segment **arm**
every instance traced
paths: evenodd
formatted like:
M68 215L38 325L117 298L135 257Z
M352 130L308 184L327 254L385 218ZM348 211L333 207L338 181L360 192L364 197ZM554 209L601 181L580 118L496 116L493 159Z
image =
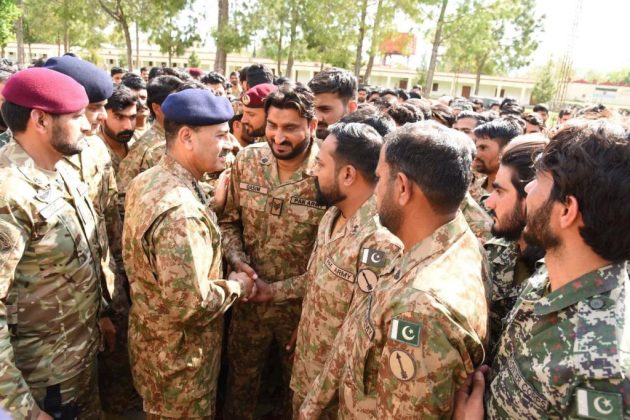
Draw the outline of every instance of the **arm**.
M242 237L241 217L238 185L240 178L240 159L237 160L232 168L224 209L219 219L220 228L223 235L223 246L226 259L233 267L237 267L239 262L250 263L249 257L245 254Z

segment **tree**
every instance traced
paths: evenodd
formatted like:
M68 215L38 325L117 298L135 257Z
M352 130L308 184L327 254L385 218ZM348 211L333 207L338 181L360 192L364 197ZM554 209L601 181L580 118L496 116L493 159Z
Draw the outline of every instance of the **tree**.
M539 75L532 91L532 99L533 103L546 103L551 101L554 97L557 87L557 80L555 76L556 72L555 66L553 61L549 60L539 73Z
M129 70L133 70L132 61L132 48L130 32L129 28L132 21L132 18L128 12L128 7L127 2L123 2L122 0L97 0L102 8L120 27L124 36L127 52L126 56Z
M0 15L3 17L0 20L0 47L2 50L2 56L4 56L4 49L7 45L7 41L15 36L15 23L20 16L20 10L13 0L0 0Z
M218 0L218 23L216 32L219 34L226 30L226 29L229 24L229 0ZM216 45L216 49L214 67L214 71L215 71L224 75L226 71L227 52L224 47L223 43L217 42Z
M156 29L149 39L160 47L160 51L168 55L168 65L172 66L172 56L179 57L185 53L186 48L192 46L195 42L200 40L199 35L193 30L196 26L196 21L194 18L189 24L189 26L184 26L177 20L178 16L169 16L162 23L159 29Z
M448 0L441 0L440 6L440 10L433 39L431 56L427 72L424 91L428 95L431 91L435 69L437 62L438 51L442 41L442 35L445 19L446 9L448 5Z
M201 67L201 62L197 54L196 55L196 51L193 51L190 56L188 62L188 66L191 67Z

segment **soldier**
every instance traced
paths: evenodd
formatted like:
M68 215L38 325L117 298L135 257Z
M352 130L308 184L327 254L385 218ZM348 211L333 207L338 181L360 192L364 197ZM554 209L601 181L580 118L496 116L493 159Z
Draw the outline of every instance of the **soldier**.
M502 330L502 321L512 308L525 282L533 273L536 261L543 257L544 253L539 248L527 245L522 236L526 221L525 201L527 194L524 186L534 178L535 173L533 167L534 161L548 142L547 138L541 135L524 135L514 139L504 148L500 166L493 184L494 190L487 199L486 204L494 220L492 227L493 238L484 244L488 257L492 287L490 305L490 344L488 348L492 350L500 337Z
M365 302L349 315L336 339L326 365L312 386L300 412L301 418L317 418L338 390L341 418L414 418L435 417L446 418L452 416L454 392L484 359L483 343L486 337L487 311L483 280L484 256L476 239L458 209L470 182L471 156L466 136L432 122L406 125L388 136L381 153L376 173L379 179L376 189L377 209L382 224L402 240L405 251L401 260L389 267Z
M172 76L158 76L150 81L147 87L147 105L154 120L151 127L130 149L126 157L121 161L119 169L117 182L119 191L120 203L125 203L125 194L129 184L138 174L158 163L164 153L165 141L163 123L163 114L161 110L161 105L168 95L176 91L182 82L179 78Z
M0 404L18 419L84 418L98 420L100 407L96 371L96 357L99 347L98 322L101 298L100 250L96 230L97 218L88 195L89 188L78 179L75 173L58 164L62 157L80 153L90 126L83 112L89 101L84 87L68 76L46 68L30 68L15 74L6 84L2 93L6 100L2 106L2 113L14 137L0 153Z
M373 194L376 183L375 171L383 138L371 127L358 123L338 123L329 127L330 133L320 148L314 172L317 182L320 203L330 206L319 225L316 245L310 259L308 271L303 275L269 285L258 280L259 291L255 299L268 298L279 301L305 296L297 337L294 363L291 380L293 399L294 419L298 417L298 411L311 385L323 367L336 335L351 306L359 305L375 287L381 271L399 257L403 247L400 241L379 223ZM338 406L328 407L328 417L335 418Z
M243 113L241 119L241 124L246 140L249 144L265 142L266 117L264 107L264 100L270 93L277 90L277 86L269 83L264 83L249 89L246 93L241 96L241 102L243 106Z
M328 126L338 122L344 115L356 111L358 105L357 100L357 81L355 76L348 71L336 68L328 68L314 76L308 83L309 88L314 92L315 100L316 116L318 120L317 134L317 138L323 140L328 136Z
M268 283L284 280L304 273L316 238L318 224L326 209L323 205L318 204L314 178L309 176L319 149L313 137L317 122L314 115L313 96L309 89L300 85L285 84L268 96L264 103L267 120L266 136L267 142L254 144L239 152L232 170L227 202L220 223L223 234L226 259L238 271L243 271ZM278 344L284 379L284 410L290 412L289 382L291 367L290 352L285 349L299 323L301 300L292 300L284 304L235 305L230 327L228 350L229 369L225 413L225 419L252 418L259 389L260 374L268 357L273 340Z
M126 73L122 80L122 84L132 90L137 100L137 104L136 125L134 130L133 139L128 144L129 148L150 128L149 121L149 117L150 113L147 104L147 95L146 82L139 76L133 73Z
M527 224L523 235L527 243L542 247L546 252L545 258L546 270L541 270L529 279L507 319L490 374L485 406L488 418L628 418L630 414L630 362L627 356L628 343L626 328L629 279L627 261L630 257L630 209L627 198L630 194L630 145L623 129L605 121L581 121L567 123L555 133L536 164L536 178L526 186ZM473 418L482 418L484 409L479 406L484 385L483 374L476 373L473 389L464 390L460 399L464 411Z
M482 205L492 191L492 185L499 167L499 160L502 149L516 136L523 134L522 128L513 120L509 120L502 118L481 125L475 128L474 133L475 141L477 152L473 164L473 169L477 172L485 176L480 177L471 184L470 193L477 202Z
M223 280L221 240L214 213L209 209L207 198L199 186L199 180L204 173L218 171L224 168L229 118L233 115L228 99L214 96L209 90L189 89L169 96L162 104L167 145L167 152L159 164L138 176L129 187L124 233L124 257L130 282L133 302L129 324L129 346L134 382L144 400L144 409L149 419L164 418L213 418L223 329L223 314L237 298L250 296L254 282L244 274L231 273L228 280Z

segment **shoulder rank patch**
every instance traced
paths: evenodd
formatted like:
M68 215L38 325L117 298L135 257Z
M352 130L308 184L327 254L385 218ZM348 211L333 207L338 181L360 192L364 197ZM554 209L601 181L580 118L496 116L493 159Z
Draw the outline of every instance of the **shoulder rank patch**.
M281 216L284 200L277 198L274 197L271 204L271 208L270 213L275 216Z
M373 291L378 281L378 276L372 271L368 269L363 269L365 270L360 271L357 277L357 281L360 289L365 293L369 293Z
M405 352L400 350L395 350L390 354L389 361L389 367L393 375L398 379L402 381L407 381L412 379L415 375L415 361L412 356Z
M577 388L576 392L577 406L577 415L583 418L596 419L623 419L623 406L621 393L614 393L604 392L581 388Z
M353 284L354 280L354 275L350 272L346 271L334 264L333 260L328 256L325 261L326 267L336 276Z
M268 188L252 184L241 182L239 185L240 189L246 190L247 191L254 192L262 194L267 194L268 192Z
M392 325L390 334L390 338L403 343L412 345L418 347L420 343L420 325L415 323L399 319L394 318L392 321Z
M385 267L385 252L368 248L363 248L361 254L361 262L368 265L376 267Z

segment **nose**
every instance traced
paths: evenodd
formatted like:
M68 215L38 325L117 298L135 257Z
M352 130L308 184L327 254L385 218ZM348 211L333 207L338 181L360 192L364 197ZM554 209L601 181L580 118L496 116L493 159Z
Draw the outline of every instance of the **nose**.
M80 128L82 132L86 133L90 131L91 129L91 125L88 120L85 114L81 116L80 121Z
M493 191L490 195L485 202L486 207L487 207L494 210L496 207L496 202L495 204L496 199L496 195L497 195L495 191Z
M530 192L533 188L535 181L536 180L531 180L525 187L525 192L529 195Z

